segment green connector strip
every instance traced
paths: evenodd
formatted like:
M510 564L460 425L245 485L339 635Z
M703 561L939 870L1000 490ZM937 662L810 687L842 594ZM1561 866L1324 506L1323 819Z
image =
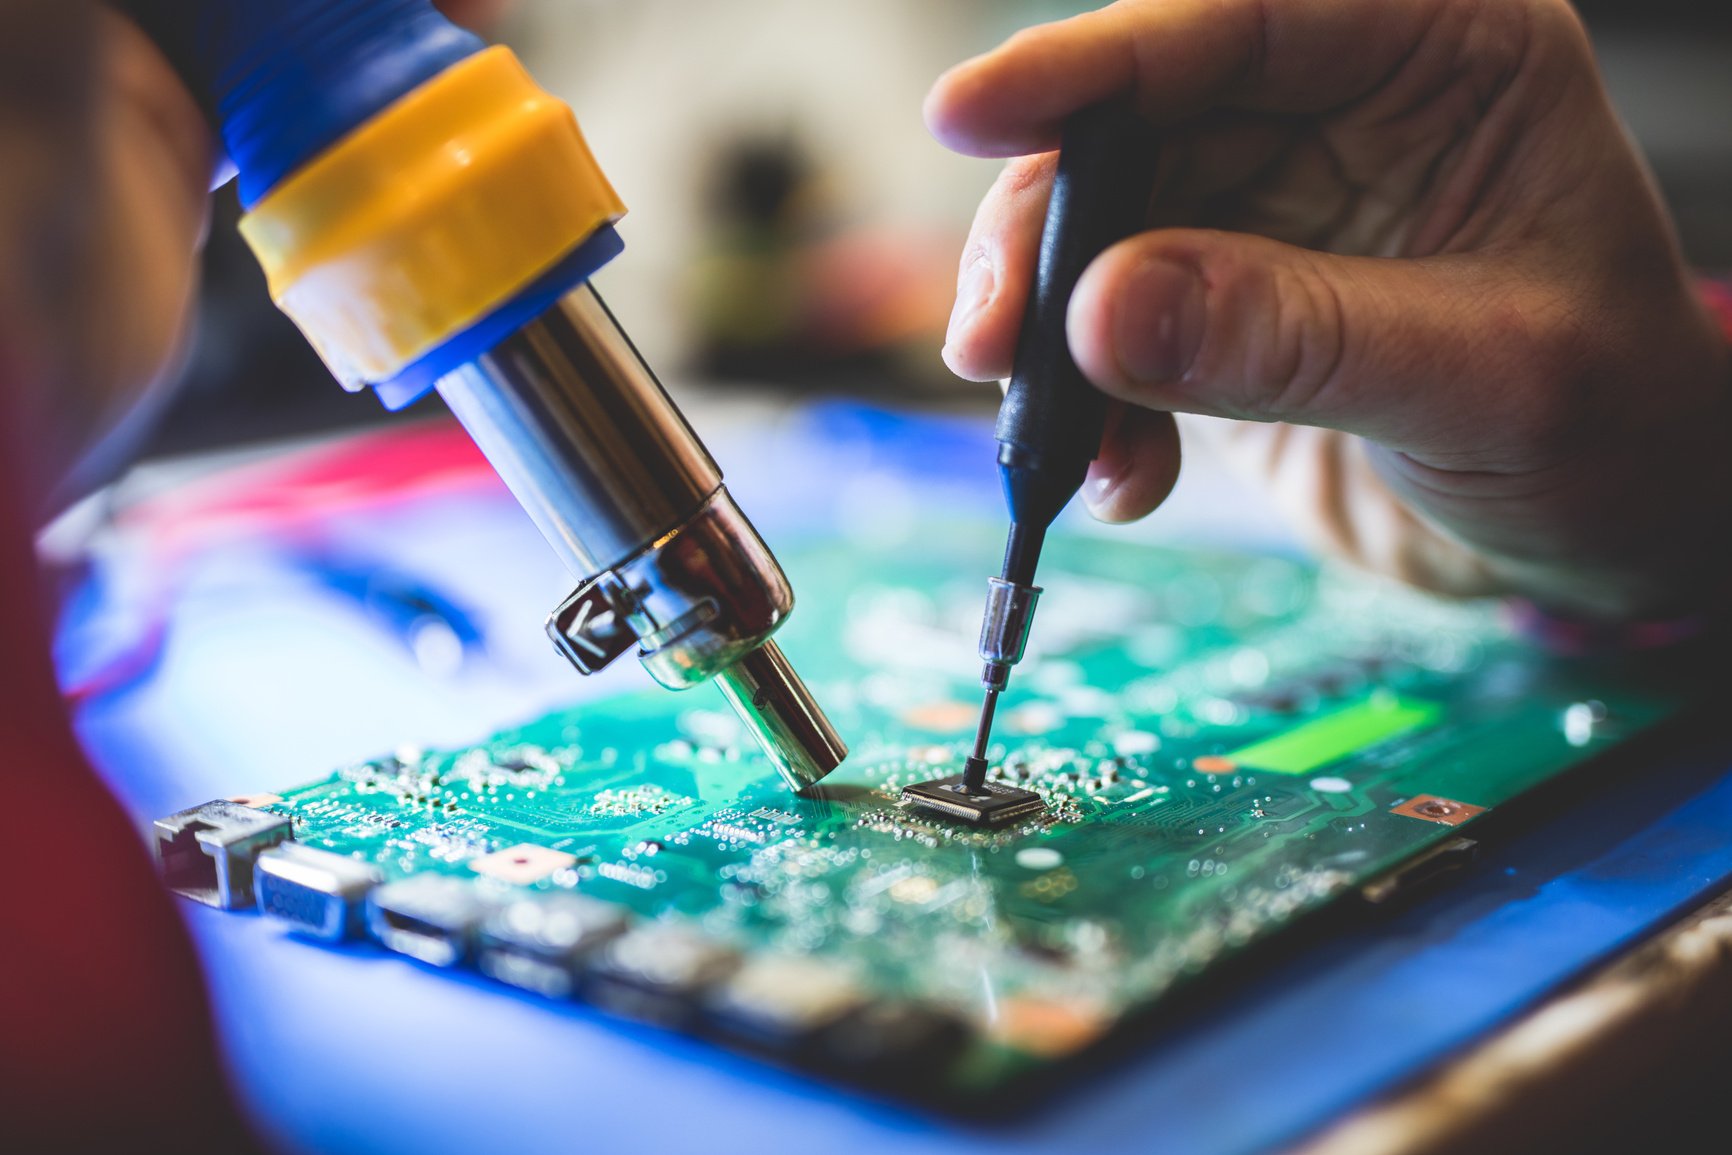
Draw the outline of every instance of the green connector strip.
M1283 733L1227 754L1230 760L1243 768L1290 774L1308 773L1394 737L1436 724L1444 712L1440 705L1379 690L1361 701Z

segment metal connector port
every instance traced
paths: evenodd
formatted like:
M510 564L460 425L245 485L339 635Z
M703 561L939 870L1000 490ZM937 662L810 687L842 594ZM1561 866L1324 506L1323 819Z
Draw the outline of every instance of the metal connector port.
M713 986L733 973L742 961L737 951L688 926L666 923L653 923L635 927L587 957L583 977L585 997L597 1006L623 1016L671 1028L691 1026L696 1022L703 997Z
M366 899L366 921L369 934L386 948L437 967L453 967L466 962L473 956L476 932L493 905L467 880L443 875L421 874L376 888Z
M587 955L625 932L631 919L626 908L578 894L555 892L524 897L492 913L481 927L478 968L493 979L552 998L568 998L575 994L581 963Z
M1404 904L1427 890L1443 876L1467 866L1478 857L1479 845L1475 840L1457 836L1439 844L1381 876L1362 886L1359 893L1362 901L1375 908L1390 909Z
M241 909L254 905L254 866L260 853L292 837L289 818L234 802L215 800L154 822L152 849L166 885L177 894L197 902L224 909Z
M385 880L378 868L348 856L288 841L259 855L255 869L255 891L261 913L284 923L297 932L332 943L360 935L365 897Z

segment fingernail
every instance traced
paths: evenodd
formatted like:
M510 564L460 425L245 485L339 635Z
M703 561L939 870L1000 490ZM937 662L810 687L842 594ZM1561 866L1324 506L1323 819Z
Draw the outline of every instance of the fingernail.
M947 330L946 345L952 345L963 335L974 319L989 304L995 285L995 273L990 259L982 254L970 264L959 280L956 300Z
M1081 491L1085 505L1097 519L1106 520L1115 494L1121 487L1123 480L1123 472L1106 466L1098 459L1091 463L1087 477Z
M1135 382L1162 383L1179 380L1191 367L1201 343L1205 321L1204 286L1194 268L1161 259L1150 259L1133 271L1117 304L1113 332L1118 363L1128 378Z
M1100 449L1095 459L1090 463L1081 493L1085 504L1093 515L1102 520L1107 520L1102 515L1123 480L1125 453L1119 444L1126 413L1123 403L1110 403L1103 422Z

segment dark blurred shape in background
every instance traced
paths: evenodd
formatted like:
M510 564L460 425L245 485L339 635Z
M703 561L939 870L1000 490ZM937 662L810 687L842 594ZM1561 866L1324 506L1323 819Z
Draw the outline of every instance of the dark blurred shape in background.
M851 222L826 198L824 175L808 161L806 148L788 137L739 139L724 144L707 175L701 249L693 254L686 302L695 339L688 370L706 380L803 391L858 392L876 395L947 390L953 383L937 356L954 282L954 237L869 221Z
M1577 6L1590 26L1613 99L1646 154L1676 216L1687 256L1701 269L1719 272L1732 270L1732 6L1689 0L1645 0L1637 5L1624 0L1579 0Z
M756 53L750 65L718 57L702 8L669 0L524 0L504 38L529 50L532 66L558 91L561 69L573 76L566 89L611 175L638 212L626 222L627 254L603 280L604 293L620 286L633 334L646 333L645 353L679 387L692 380L835 392L977 400L984 412L993 394L949 379L938 357L958 252L974 201L993 169L930 149L860 157L878 141L920 136L919 91L945 64L992 44L1017 26L1064 15L1086 5L1032 0L801 0L728 0L730 25ZM1613 97L1647 154L1677 216L1687 255L1705 271L1732 267L1732 9L1687 0L1582 0ZM180 397L159 424L146 454L158 455L391 420L372 397L341 391L290 323L268 303L262 274L233 229L239 207L226 189L215 211L195 349ZM664 92L652 81L625 93L598 66L650 50L663 70L682 68L695 86L712 70L745 115L709 109L702 94ZM788 93L828 96L830 124L806 102ZM886 75L880 90L860 90L861 68ZM654 179L631 172L640 141ZM413 406L405 418L438 412L436 395ZM583 87L586 78L613 88L600 103ZM670 125L683 126L695 143L666 141ZM811 94L813 77L844 90ZM902 188L901 208L875 193ZM890 170L861 185L874 162Z

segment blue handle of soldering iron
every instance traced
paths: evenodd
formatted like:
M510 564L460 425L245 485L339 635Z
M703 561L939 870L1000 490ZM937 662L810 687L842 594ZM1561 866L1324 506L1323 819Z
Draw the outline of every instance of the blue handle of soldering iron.
M1153 129L1124 103L1112 102L1086 108L1067 120L1039 252L1035 281L1026 307L1011 379L996 422L1000 471L1013 523L1044 530L1077 492L1101 446L1107 399L1086 379L1071 356L1065 321L1072 292L1087 266L1107 248L1145 228L1158 159Z
M445 69L485 47L483 40L451 23L427 0L114 0L163 49L211 117L237 170L241 203L251 208L282 180L371 117Z
M486 46L481 39L453 24L427 0L112 0L160 45L210 116L236 169L241 204L252 208L280 182L400 98ZM496 345L589 278L623 249L622 241L612 225L604 225L533 282L389 380L371 383L382 405L399 410L428 392L440 377Z

